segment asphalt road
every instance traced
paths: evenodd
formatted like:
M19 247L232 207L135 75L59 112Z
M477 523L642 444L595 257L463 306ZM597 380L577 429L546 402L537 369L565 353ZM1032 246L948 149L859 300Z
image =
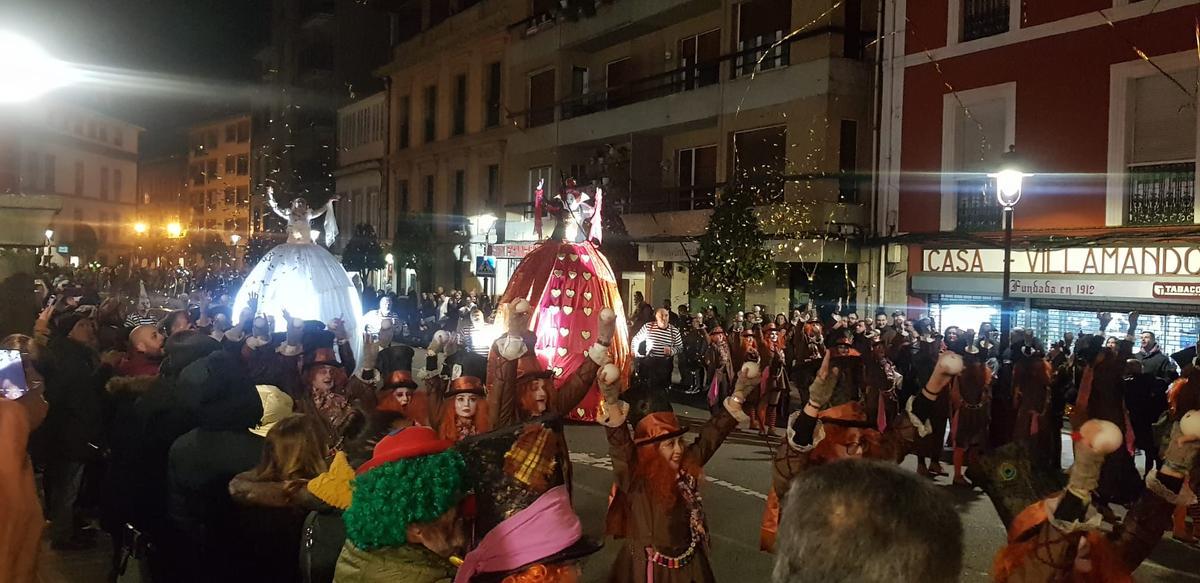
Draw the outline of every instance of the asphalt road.
M755 433L739 430L732 435L705 467L707 482L702 491L711 533L713 565L718 581L763 582L770 580L774 556L758 551L759 527L770 482L769 463L773 450ZM570 426L567 431L574 469L576 510L583 519L585 532L594 537L601 537L611 478L604 431L596 426ZM988 498L979 490L951 486L947 477L938 477L935 483L948 493L962 517L965 535L962 582L987 582L993 557L1005 542L1005 531ZM1167 536L1152 555L1134 574L1138 582L1200 582L1200 548L1186 546ZM589 558L584 566L584 581L588 583L606 581L608 569L620 547L619 541L608 539L603 550ZM676 413L699 424L708 417L707 411L676 404ZM902 466L915 471L915 460L910 456Z

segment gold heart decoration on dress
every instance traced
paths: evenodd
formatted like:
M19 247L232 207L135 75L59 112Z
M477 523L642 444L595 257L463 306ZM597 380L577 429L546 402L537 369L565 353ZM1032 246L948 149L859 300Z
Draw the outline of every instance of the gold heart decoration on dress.
M569 329L565 327L560 327L559 330L560 335L564 337L568 336L569 332Z
M552 271L552 275L555 277L562 277L564 271L560 269L556 269Z
M563 292L559 289L551 289L551 294L553 298L558 298L562 293Z
M578 272L574 271L568 271L567 274L568 275L570 279L574 279L578 276Z
M562 306L562 311L565 315L569 315L573 313L574 309L572 306Z
M583 339L586 340L590 339L591 335L591 332L587 330L583 330L580 334Z
M580 256L581 259L585 262L590 262L591 258L590 255L585 254Z
M560 252L557 256L557 259L560 260L560 261L565 259L566 255L567 254L561 253Z
M557 352L560 357L565 357L568 351L569 350L565 347L559 347L558 349L557 347Z
M591 291L585 291L583 294L584 299L588 301L592 300L593 295ZM571 295L570 293L567 295Z
M555 377L559 377L561 376L563 372L563 368L561 367L552 367L551 370L554 374Z
M579 255L575 254L570 254L569 256L571 261L576 261L579 259Z
M585 281L590 281L592 274L589 272L584 272L583 275Z
M590 306L585 306L583 309L583 313L587 316L591 316L593 312L593 308Z
M572 298L576 297L576 291L573 289L567 289L566 292L567 297ZM590 299L590 292L585 292L585 298Z

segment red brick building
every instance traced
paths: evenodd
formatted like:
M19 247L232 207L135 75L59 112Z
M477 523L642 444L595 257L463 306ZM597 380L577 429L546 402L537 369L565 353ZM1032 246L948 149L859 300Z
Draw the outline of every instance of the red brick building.
M885 3L878 195L875 220L879 233L906 247L887 253L892 273L906 271L904 296L911 309L932 311L941 325L977 326L981 318L997 318L1002 282L1001 211L986 173L996 170L1002 153L1014 144L1030 176L1016 210L1011 295L1023 303L1015 324L1035 328L1043 338L1094 327L1096 310L1126 311L1134 306L1152 315L1143 326L1164 335L1165 349L1176 349L1196 340L1200 282L1200 207L1196 200L1198 27L1200 0L893 0ZM879 296L893 303L901 302L898 282ZM1119 319L1108 331L1115 334L1124 324Z

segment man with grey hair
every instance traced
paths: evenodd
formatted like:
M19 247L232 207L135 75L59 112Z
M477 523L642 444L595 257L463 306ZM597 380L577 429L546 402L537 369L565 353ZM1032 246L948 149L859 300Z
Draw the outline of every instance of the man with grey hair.
M892 464L869 460L847 459L812 468L797 477L787 494L780 520L773 583L897 583L901 582L950 583L958 581L962 567L963 535L961 521L950 500L925 480Z

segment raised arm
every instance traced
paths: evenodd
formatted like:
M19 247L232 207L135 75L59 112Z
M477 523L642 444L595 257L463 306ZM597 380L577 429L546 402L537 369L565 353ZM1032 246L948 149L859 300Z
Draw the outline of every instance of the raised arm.
M289 214L282 208L278 205L274 197L273 187L267 187L267 191L268 207L278 216L284 219L285 221L290 219Z

